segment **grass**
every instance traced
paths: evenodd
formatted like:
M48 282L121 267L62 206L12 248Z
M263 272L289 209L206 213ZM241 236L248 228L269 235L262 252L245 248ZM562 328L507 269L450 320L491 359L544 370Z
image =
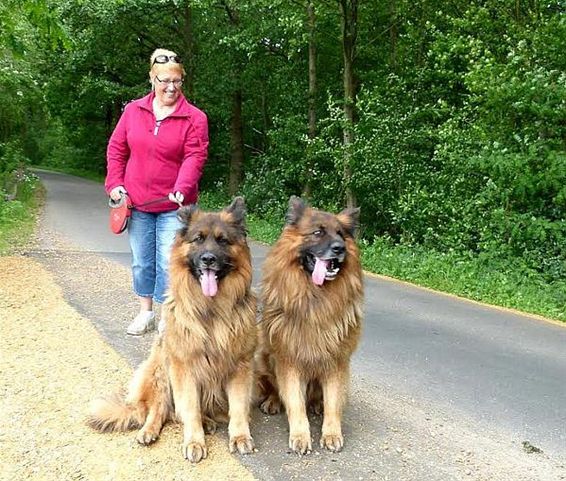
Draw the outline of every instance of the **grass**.
M476 255L451 252L439 252L425 249L421 247L395 246L383 240L377 239L370 243L361 244L363 267L368 271L408 281L416 284L481 302L514 309L566 322L566 279L547 281L541 273L525 266L521 259L506 259L487 253Z
M566 322L566 279L549 281L540 273L526 267L521 259L506 259L498 257L496 253L476 255L452 252L438 252L418 246L394 245L378 237L373 242L361 241L360 246L363 266L366 271L384 275L466 298L490 304L514 309ZM3 215L6 205L0 212L0 253L6 244L17 244L18 239L24 242L33 228L33 199L29 199L21 203L10 206L8 215ZM264 219L249 211L246 219L250 238L270 245L278 238L284 221ZM203 209L218 210L229 203L228 198L219 192L205 191L200 194L199 204ZM102 180L96 175L87 177L94 180ZM72 175L82 175L75 170Z
M10 200L0 199L0 255L8 255L28 244L33 235L36 225L36 220L44 195L44 190L36 176L28 174L18 184L17 194L15 200Z
M69 167L62 168L49 166L44 166L38 165L33 167L33 169L44 170L63 173L103 183L106 175L96 172L94 172L82 169L73 168Z
M278 238L284 222L277 222L261 218L252 212L248 212L246 216L246 223L249 236L254 240L268 244L273 244ZM199 206L206 210L217 210L222 208L227 205L230 201L225 195L215 192L206 191L201 193L199 197Z

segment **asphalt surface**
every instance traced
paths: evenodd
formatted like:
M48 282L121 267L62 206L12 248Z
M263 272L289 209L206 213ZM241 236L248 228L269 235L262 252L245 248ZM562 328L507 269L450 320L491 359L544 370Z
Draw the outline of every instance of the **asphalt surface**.
M287 424L283 415L270 419L258 412L253 413L252 428L260 454L244 458L244 462L259 479L403 479L396 472L403 472L403 460L384 456L383 440L391 426L380 407L385 398L398 401L408 413L413 403L416 411L428 413L423 419L461 419L479 433L494 433L515 444L527 441L552 456L563 458L566 448L566 328L537 318L473 303L392 280L366 275L365 284L366 296L363 340L352 362L352 392L344 423L346 446L343 453L334 454L315 449L312 455L297 463L287 449ZM99 255L124 265L129 265L130 255L126 236L116 236L109 232L107 200L102 186L95 182L54 173L38 172L47 190L44 223L82 251ZM115 342L116 336L107 334L108 341L135 366L145 356L148 341ZM408 479L455 479L434 471L434 467L412 465L413 475L404 475ZM261 277L260 267L269 248L252 242L255 285ZM320 421L314 419L313 437L316 444L320 433ZM96 327L104 333L103 322ZM81 302L75 306L81 311Z

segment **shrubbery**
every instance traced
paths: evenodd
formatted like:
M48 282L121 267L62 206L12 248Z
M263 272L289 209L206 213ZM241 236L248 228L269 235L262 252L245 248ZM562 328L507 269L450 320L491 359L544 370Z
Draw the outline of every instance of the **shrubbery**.
M20 243L20 241L13 242L19 236L24 236L32 230L31 223L33 215L30 210L36 203L36 193L39 182L37 177L26 168L29 162L23 154L23 150L19 142L12 142L0 144L0 254Z
M531 25L506 24L503 19L493 21L488 7L472 4L463 16L454 17L439 11L435 22L427 25L427 34L430 40L421 65L405 64L379 84L364 86L359 95L353 160L352 187L362 211L362 235L368 242L381 238L403 246L421 246L430 251L496 259L521 260L526 269L540 274L550 282L563 280L566 275L566 61L554 50L558 44L566 48L566 24L564 18L552 17L548 22L535 20ZM254 211L275 218L283 214L289 194L299 194L305 181L306 156L310 165L311 200L314 205L335 210L343 207L341 126L341 111L335 100L327 104L327 117L319 122L319 137L307 143L304 119L290 117L276 124L270 134L270 151L249 163L247 179L242 189ZM408 38L423 33L407 30Z

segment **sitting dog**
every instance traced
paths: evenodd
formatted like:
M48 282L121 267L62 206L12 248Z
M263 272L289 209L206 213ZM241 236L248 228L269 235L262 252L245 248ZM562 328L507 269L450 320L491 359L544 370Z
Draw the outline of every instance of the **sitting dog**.
M299 197L291 197L285 226L279 239L268 255L264 265L262 288L263 311L260 326L260 349L258 359L258 385L262 411L271 414L279 412L282 401L287 413L290 431L289 447L298 454L309 453L312 447L307 407L312 406L317 412L324 411L320 446L333 451L341 451L343 444L341 421L349 377L350 358L357 346L361 330L363 299L363 280L358 250L354 238L360 209L347 209L336 215L308 207Z
M175 417L184 424L183 455L194 464L207 457L204 429L214 430L217 422L229 419L229 451L247 454L255 450L249 427L249 410L253 385L253 359L257 343L256 300L251 291L252 268L245 227L245 205L242 198L235 198L230 206L219 212L204 212L193 206L181 208L178 215L183 224L177 235L171 252L169 297L164 305L167 321L167 330L155 339L150 356L135 372L126 396L101 399L94 402L88 422L90 426L101 431L120 431L138 428L137 441L147 446L156 441L165 422Z

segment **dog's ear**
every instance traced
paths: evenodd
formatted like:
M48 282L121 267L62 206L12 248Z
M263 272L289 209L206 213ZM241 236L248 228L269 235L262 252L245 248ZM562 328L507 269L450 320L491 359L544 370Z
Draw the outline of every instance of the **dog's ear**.
M223 210L230 214L235 224L243 224L245 219L246 209L244 198L240 196L235 197L230 205Z
M354 237L359 226L359 222L360 208L349 208L345 209L338 214L337 218L340 223L351 237Z
M286 225L296 225L299 221L303 215L307 206L305 202L299 197L293 195L290 197L289 202L288 210L286 216Z
M191 205L184 206L178 209L177 214L177 219L181 222L187 227L196 212L200 211L196 204L189 204Z

